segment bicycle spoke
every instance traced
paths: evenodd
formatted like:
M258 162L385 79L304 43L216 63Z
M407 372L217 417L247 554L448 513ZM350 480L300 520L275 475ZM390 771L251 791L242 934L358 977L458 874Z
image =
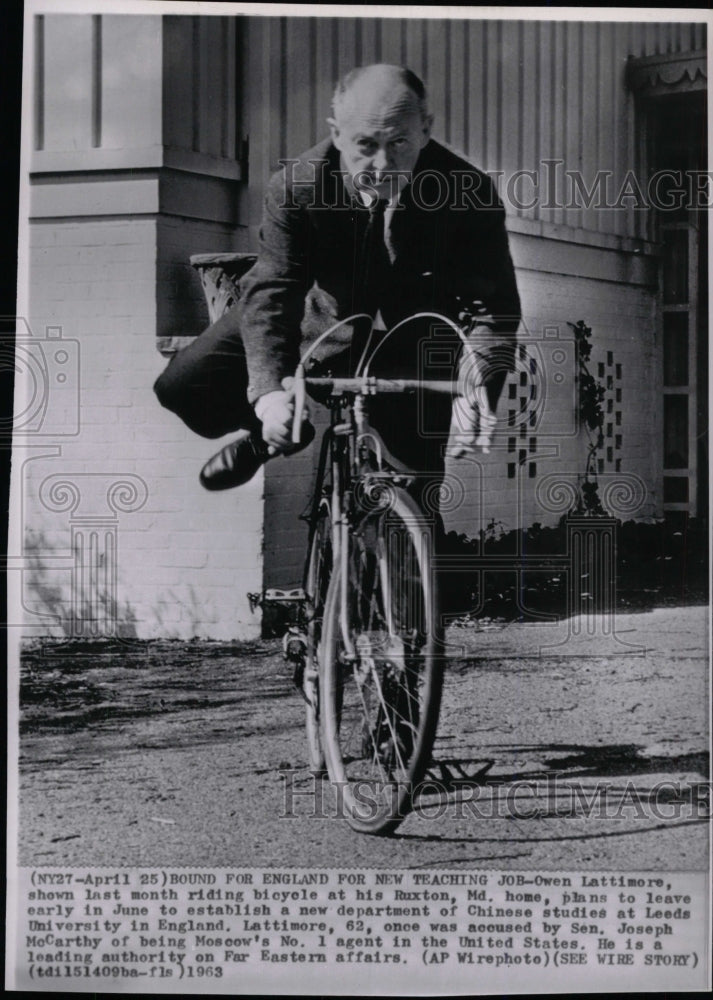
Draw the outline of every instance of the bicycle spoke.
M391 734L394 750L398 754L399 741L391 719L391 712L390 707L384 698L383 691L377 672L374 670L374 679L376 684L379 689L379 693L381 705L381 709ZM401 768L404 772L406 769L403 760L399 757L401 764ZM376 748L378 754L380 749L378 744Z
M379 758L378 751L378 746L374 738L374 732L369 726L368 721L371 715L370 709L364 696L364 687L362 686L359 692L363 709L362 732L362 736L367 736L368 742L371 744L372 752L371 756L374 764L379 768L381 778L384 782L388 782L388 777Z

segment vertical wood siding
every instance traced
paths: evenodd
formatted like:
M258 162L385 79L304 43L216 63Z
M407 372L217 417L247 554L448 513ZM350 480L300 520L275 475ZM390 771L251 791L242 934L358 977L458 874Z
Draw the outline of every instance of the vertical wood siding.
M251 182L261 187L280 159L297 155L326 135L330 101L335 80L354 66L378 60L406 64L426 80L435 117L434 134L486 171L502 172L500 187L511 215L623 236L646 236L646 213L631 208L601 211L580 198L573 204L570 184L564 184L564 171L579 171L585 191L592 191L598 172L611 171L608 191L616 196L628 172L641 170L636 110L625 80L627 58L704 49L706 42L704 24L661 24L345 18L246 18L242 49L247 63L246 126L250 141ZM533 177L523 177L508 189L507 180L517 171L534 171L539 185L535 191ZM250 221L257 223L260 198L254 198Z
M38 17L36 28L34 146L36 153L72 153L81 159L81 167L91 167L93 150L138 150L159 145L200 155L215 161L236 159L239 101L236 70L238 19L227 17L92 15L51 14Z
M609 193L617 194L628 172L642 168L635 102L625 83L626 58L705 49L705 24L661 24L347 18L247 18L178 16L62 15L38 18L34 147L39 154L139 149L158 144L212 160L213 166L238 159L241 139L249 138L249 221L257 225L264 182L283 157L295 156L325 135L334 81L353 66L380 60L407 64L426 80L435 117L434 134L482 168L498 175L501 193L511 215L623 236L646 236L646 214L633 208L601 211L581 201L574 205L564 171L579 172L585 192L593 189L597 175L610 171Z

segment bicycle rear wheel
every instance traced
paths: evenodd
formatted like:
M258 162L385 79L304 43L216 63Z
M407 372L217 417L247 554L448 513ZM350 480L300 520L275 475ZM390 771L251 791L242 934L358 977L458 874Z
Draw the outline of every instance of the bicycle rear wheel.
M321 639L325 602L332 569L332 538L329 502L324 499L320 504L311 544L305 579L306 608L308 617L306 629L307 643L304 674L302 680L302 688L306 704L306 730L310 769L317 773L324 773L325 761L320 734L320 720L318 669L318 650Z
M351 534L345 614L351 654L342 631L343 602L340 572L333 573L325 608L320 658L322 738L330 780L335 783L348 823L359 832L382 834L391 832L411 808L414 789L429 762L436 731L442 686L442 663L437 657L438 629L431 564L431 532L414 502L402 489L387 487L380 502L360 517Z

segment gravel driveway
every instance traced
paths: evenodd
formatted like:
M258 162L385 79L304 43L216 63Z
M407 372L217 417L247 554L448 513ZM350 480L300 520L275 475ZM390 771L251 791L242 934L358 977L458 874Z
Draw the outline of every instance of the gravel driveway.
M431 788L391 839L358 836L338 817L329 785L307 772L302 707L276 641L235 644L194 642L50 643L29 648L23 657L19 864L98 866L258 866L483 867L513 869L637 869L700 870L706 868L708 768L707 607L690 607L616 616L617 641L601 637L557 646L569 626L480 623L450 630L451 649ZM608 809L592 807L604 789Z

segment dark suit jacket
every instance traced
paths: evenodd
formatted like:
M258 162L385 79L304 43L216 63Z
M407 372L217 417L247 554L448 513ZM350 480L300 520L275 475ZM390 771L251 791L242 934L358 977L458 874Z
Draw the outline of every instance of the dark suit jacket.
M337 320L360 311L359 269L368 214L361 200L350 192L350 183L341 170L339 152L327 139L272 176L266 195L257 262L241 281L241 298L236 311L247 354L250 400L280 387L281 377L293 374L303 348ZM387 327L417 310L434 310L455 319L462 305L481 301L493 319L493 348L512 363L512 348L520 318L520 305L505 227L505 213L488 176L436 142L431 140L421 152L410 184L402 192L389 229L394 257L387 288L379 307ZM344 370L357 355L353 341L361 331L343 329L319 348L314 357L324 369ZM394 357L403 357L403 344Z

